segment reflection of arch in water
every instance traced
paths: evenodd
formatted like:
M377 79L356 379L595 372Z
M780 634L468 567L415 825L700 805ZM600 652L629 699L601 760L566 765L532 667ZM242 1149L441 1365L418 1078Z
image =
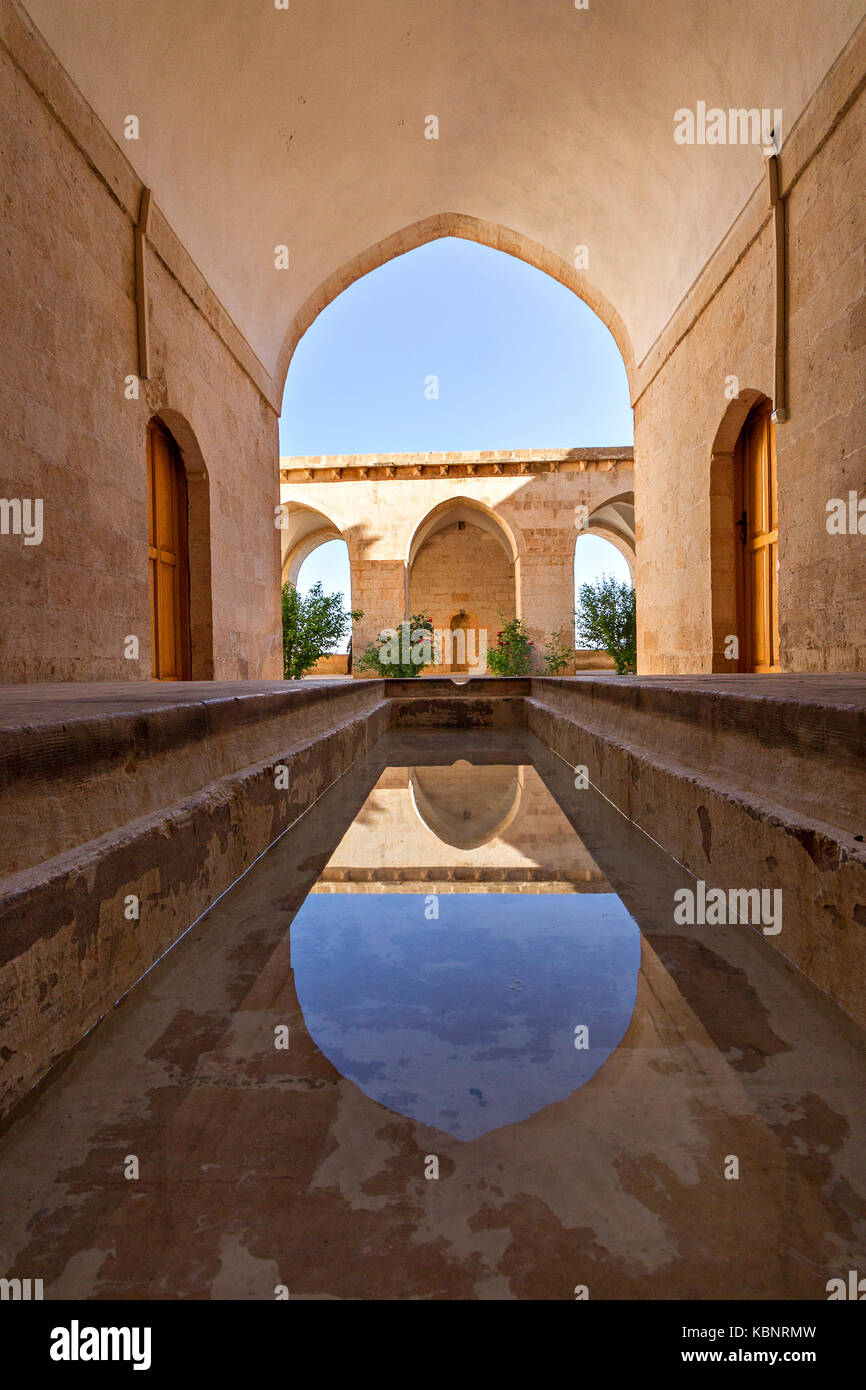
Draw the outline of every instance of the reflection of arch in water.
M413 806L420 821L443 843L462 850L476 849L503 834L518 813L523 789L523 772L521 767L494 765L473 765L462 759L449 766L431 766L410 768L409 787Z

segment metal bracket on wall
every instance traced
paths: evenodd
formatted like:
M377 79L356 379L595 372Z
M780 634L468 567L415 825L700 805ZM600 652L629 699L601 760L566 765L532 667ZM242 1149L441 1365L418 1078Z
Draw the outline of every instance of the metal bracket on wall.
M134 233L135 255L135 281L138 341L138 372L140 379L147 379L150 374L150 354L147 300L146 253L146 240L148 236L153 203L152 189L145 187L142 192L139 216Z
M774 390L772 421L776 424L784 423L788 419L787 398L787 358L786 245L785 201L781 194L778 156L774 154L767 159L768 187L773 219L775 262L775 314L774 318L775 330Z

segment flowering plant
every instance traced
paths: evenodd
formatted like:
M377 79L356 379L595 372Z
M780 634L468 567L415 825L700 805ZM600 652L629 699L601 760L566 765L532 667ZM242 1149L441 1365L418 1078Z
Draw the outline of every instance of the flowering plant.
M487 660L490 670L497 676L519 676L529 674L532 668L535 649L526 631L523 619L515 618L505 623L503 629L498 632L496 645L488 651Z

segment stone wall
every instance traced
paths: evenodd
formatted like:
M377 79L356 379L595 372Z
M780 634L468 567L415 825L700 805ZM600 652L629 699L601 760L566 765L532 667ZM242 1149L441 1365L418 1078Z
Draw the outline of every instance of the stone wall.
M413 566L410 581L410 614L427 613L436 629L446 633L456 615L465 610L465 626L475 632L472 666L481 661L481 632L485 630L487 647L493 647L502 624L515 616L515 594L514 567L502 546L494 537L469 524L460 529L457 522L435 533L421 548ZM462 654L458 649L454 654L454 662L448 660L447 651L442 665L431 669L431 673L450 669Z
M138 372L133 231L143 188L122 153L93 115L40 39L9 6L4 6L0 70L0 148L2 155L0 290L4 328L0 344L0 496L43 500L42 544L25 545L23 535L1 535L4 619L0 633L0 681L145 679L151 675L145 430L152 415L159 414L178 439L187 469L191 507L211 544L192 547L193 677L248 678L279 676L279 536L272 522L277 498L277 418L266 375L158 211L159 189L147 257L152 365L134 400L128 378ZM125 657L129 635L139 638L138 659Z
M327 653L320 658L307 674L311 677L323 677L348 674L348 653Z
M799 684L781 676L753 675L719 681L584 677L576 680L533 679L526 705L527 728L572 768L583 768L589 781L632 822L642 828L689 873L709 886L775 893L783 910L777 932L762 936L860 1023L866 1022L866 863L859 812L864 800L864 722L861 703L862 680L851 674L821 688L820 677L804 677ZM763 685L769 698L755 698ZM740 923L736 929L763 930Z
M861 35L837 64L783 146L780 161L787 220L789 420L776 426L778 468L780 641L782 670L858 670L866 667L866 538L827 534L827 502L855 490L866 497L866 273L863 188L866 184L866 104L861 88L866 35ZM724 636L731 631L734 536L731 450L750 406L759 396L774 397L774 239L762 163L756 151L756 194L658 342L640 365L635 418L639 671L669 673L733 669L723 656ZM740 401L725 399L728 378L739 379Z
M143 185L126 156L121 132L104 128L17 4L0 0L0 144L2 168L0 287L5 329L0 347L0 496L43 504L42 543L25 546L22 534L0 534L5 616L0 637L0 681L141 679L150 675L145 432L154 413L172 429L184 453L194 525L192 576L193 678L258 678L279 676L279 534L272 524L277 490L277 413L281 393L187 253L160 210L159 186L146 251L152 365L135 398L138 363L133 234ZM625 461L579 473L446 477L308 484L283 490L332 518L349 547L362 621L355 635L356 652L405 612L407 539L431 509L458 495L497 513L515 538L517 605L535 641L570 626L574 506L637 487L639 670L670 673L725 670L724 638L731 629L734 535L730 453L751 401L774 395L774 250L764 162L756 147L754 193L657 339L638 362L627 353L636 420L636 474ZM862 188L866 182L863 77L866 31L861 25L785 138L779 162L787 216L788 420L778 425L781 664L785 670L861 670L866 662L864 537L827 534L827 501L866 493L866 279ZM731 378L739 381L739 400L725 397ZM128 657L128 637L138 638L138 656ZM708 145L702 159L724 155Z

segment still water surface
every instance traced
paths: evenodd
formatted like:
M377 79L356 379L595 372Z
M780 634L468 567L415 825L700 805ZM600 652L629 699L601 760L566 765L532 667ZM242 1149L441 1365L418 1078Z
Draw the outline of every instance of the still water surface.
M863 1033L789 965L776 946L748 927L677 926L673 894L695 880L593 789L576 789L572 771L530 737L462 734L383 738L214 906L97 1029L0 1140L0 1271L45 1281L45 1298L272 1298L280 1285L294 1298L573 1299L579 1285L593 1298L826 1298L826 1280L866 1267L866 1180L863 1104L866 1062ZM123 1164L136 1154L141 1178L127 1182Z

